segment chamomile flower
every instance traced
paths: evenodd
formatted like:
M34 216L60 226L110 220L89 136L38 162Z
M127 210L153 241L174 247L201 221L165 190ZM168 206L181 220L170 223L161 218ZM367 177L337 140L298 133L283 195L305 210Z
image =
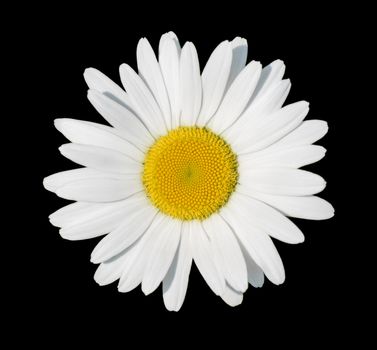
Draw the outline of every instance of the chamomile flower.
M66 199L76 201L50 215L51 223L60 228L61 236L72 241L103 236L92 253L91 261L99 265L94 277L101 286L119 280L119 292L128 292L140 284L145 295L151 293L162 283L164 303L169 310L179 310L184 300L193 260L212 291L231 306L239 305L248 286L262 287L265 275L273 284L282 284L286 278L283 264L271 238L294 244L304 241L303 232L286 216L317 220L333 217L334 210L328 202L314 195L326 188L323 177L298 168L319 161L325 154L325 148L312 144L327 134L327 123L319 120L303 121L309 110L308 102L302 101L283 106L291 86L290 80L283 78L285 67L282 61L276 60L264 68L256 61L247 62L247 41L239 37L218 44L201 73L197 53L193 43L187 42L182 49L175 34L171 32L161 36L157 58L148 41L142 38L137 45L138 74L127 64L120 65L120 75L124 90L95 68L88 68L83 75L89 87L88 99L111 126L73 119L56 119L55 126L71 142L60 147L61 154L83 167L54 174L44 179L45 188Z

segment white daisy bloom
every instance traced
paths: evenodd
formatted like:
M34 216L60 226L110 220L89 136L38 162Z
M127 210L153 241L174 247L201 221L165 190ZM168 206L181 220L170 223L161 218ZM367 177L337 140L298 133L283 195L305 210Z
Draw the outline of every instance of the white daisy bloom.
M247 41L239 37L219 44L210 57L201 74L195 46L189 41L181 48L176 34L169 32L160 38L158 58L146 38L142 38L137 45L138 74L127 64L120 65L120 75L124 90L95 68L85 70L84 77L89 87L88 99L111 126L71 119L56 119L55 126L70 142L59 148L64 156L83 167L51 175L44 179L45 188L66 199L76 201L50 215L50 222L59 228L63 239L80 240L106 235L93 250L91 261L99 265L94 277L98 284L107 285L119 279L119 292L128 292L140 284L145 295L153 292L162 281L164 302L168 310L180 310L184 300L193 260L210 288L230 306L239 305L248 286L262 287L265 275L274 285L284 283L285 275L283 264L271 238L293 244L305 241L302 232L287 216L315 220L329 219L334 213L333 207L326 201L314 195L324 189L326 183L321 176L298 168L318 161L325 156L325 148L312 144L323 137L328 129L326 121L317 120L303 121L309 111L308 102L301 101L282 107L291 87L290 81L283 78L285 67L280 59L263 68L259 62L252 61L247 64Z

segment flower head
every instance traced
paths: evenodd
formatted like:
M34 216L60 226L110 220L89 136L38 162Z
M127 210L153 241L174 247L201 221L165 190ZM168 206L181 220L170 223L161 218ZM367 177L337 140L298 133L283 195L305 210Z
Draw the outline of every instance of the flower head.
M274 284L283 284L285 277L284 267L271 237L288 243L301 243L304 239L302 232L287 216L317 220L331 218L334 212L330 203L314 195L325 188L323 177L298 168L319 161L325 154L325 148L313 144L327 133L327 123L319 120L303 121L309 110L308 102L302 101L282 107L292 84L283 78L285 67L280 59L263 68L259 62L252 61L247 64L247 41L240 38L220 43L210 57L201 74L196 49L192 43L186 43L182 49L175 34L171 32L160 37L158 60L147 39L140 39L137 49L138 74L126 63L120 66L120 75L124 90L94 68L87 69L83 75L89 87L88 99L111 126L71 119L56 119L55 126L71 142L60 147L62 155L83 167L45 177L44 186L63 198L75 201L50 215L51 224L59 227L62 238L77 240L105 235L92 252L91 262L100 264L94 278L101 286L119 280L118 291L128 292L140 284L145 295L153 292L162 282L164 302L169 310L179 310L185 297L192 261L194 261L210 288L227 303L232 306L240 304L247 286L262 287L265 275Z

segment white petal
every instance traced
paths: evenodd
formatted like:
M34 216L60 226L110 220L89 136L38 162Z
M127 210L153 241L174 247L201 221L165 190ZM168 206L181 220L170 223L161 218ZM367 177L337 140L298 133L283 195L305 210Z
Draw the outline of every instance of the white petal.
M180 112L181 110L180 103L180 87L179 78L180 70L179 66L180 54L180 48L179 43L175 36L166 34L161 37L159 51L159 63L169 98L172 118L171 121L171 125L172 129L179 127Z
M185 298L192 261L192 254L190 246L190 234L189 225L186 221L182 223L181 237L179 247L174 259L163 281L163 297L166 308L170 311L178 311L181 307Z
M271 282L275 284L280 284L284 282L285 274L283 264L279 255L270 237L264 232L255 226L255 225L249 218L249 216L239 212L239 203L232 196L227 205L221 210L221 216L228 222L246 250L254 260L262 269Z
M127 259L127 254L121 254L120 257L117 256L111 259L106 262L100 264L97 269L94 276L94 280L101 286L107 285L115 281L120 278L122 271L124 263Z
M325 180L319 175L304 170L285 168L260 168L257 169L246 171L240 174L240 185L246 189L249 189L265 193L277 195L302 196L310 195L320 192L325 188L326 184Z
M95 273L94 278L97 283L102 286L112 283L118 279L119 279L122 274L125 265L130 263L130 261L134 256L134 251L138 248L136 247L139 243L139 240L119 254L108 260L100 264Z
M110 203L75 203L70 205L73 206L78 205L74 208L70 208L69 213L62 213L55 212L50 220L57 220L62 227L59 232L63 238L71 240L77 240L93 238L110 232L117 228L123 221L125 216L135 213L139 207L138 205L143 201L145 196L144 193L138 193L124 200ZM80 206L80 204L87 204L84 206Z
M247 267L248 277L248 281L253 287L258 288L262 287L264 283L264 275L263 271L255 262L242 244L240 244L244 257Z
M105 215L101 217L95 217L89 221L84 221L81 223L76 223L71 226L61 228L58 233L65 239L74 241L77 240L82 240L89 239L107 234L113 230L119 225L121 224L124 218L124 210L120 211L103 214Z
M140 241L137 247L133 253L132 260L130 257L129 263L125 264L119 283L118 288L119 292L128 292L133 289L141 283L144 273L145 269L154 241L154 237L156 233L161 231L165 226L170 219L170 218L164 215L157 214L153 220L150 226L147 230L145 234L140 238Z
M304 219L317 220L323 220L328 219L334 216L334 209L330 203L323 199L315 196L280 196L267 194L255 191L247 191L247 194L272 206L279 210L285 215Z
M86 212L102 204L94 203L78 202L74 202L63 207L57 210L49 215L49 219L52 225L59 227L73 223L77 220L76 218L81 216L81 214L85 215Z
M197 52L194 45L190 42L187 42L182 49L180 60L180 99L181 109L180 126L194 126L201 108L202 100L202 88L199 62Z
M144 150L147 146L148 148L153 141L153 138L147 128L135 114L128 109L109 98L103 94L95 90L88 90L88 99L100 114L115 128L121 131L124 138L135 146Z
M142 282L142 291L147 295L153 292L159 285L165 276L172 262L177 250L180 239L181 231L181 222L177 220L172 219L168 221L166 226L161 230L152 238L153 242L145 269L145 271Z
M166 42L172 41L174 42L177 48L178 52L179 55L181 50L181 49L179 41L177 36L174 32L170 31L162 35L160 39L159 46L159 54L160 56L163 50L164 50L164 46Z
M243 293L237 291L227 284L226 284L224 292L221 296L221 297L225 303L226 303L230 306L233 307L237 306L241 304L243 300Z
M284 76L285 68L284 62L280 60L276 60L269 64L268 66L264 67L261 73L260 78L254 92L253 96L249 102L249 103L253 103L253 101L261 96L272 86L280 82Z
M48 190L54 192L59 188L67 184L75 181L88 179L95 178L103 178L109 176L115 178L122 178L122 175L115 174L111 173L106 173L99 171L95 169L83 168L76 169L65 171L53 174L44 178L43 183L44 187Z
M64 239L71 240L82 240L89 239L107 234L113 230L119 225L120 225L124 218L124 210L120 210L113 212L108 212L107 208L103 208L103 210L99 209L95 211L103 216L97 217L93 216L92 220L84 220L81 222L77 222L73 224L66 227L62 227L59 231L59 233ZM105 212L103 215L101 211Z
M232 148L239 154L243 154L260 150L268 146L283 137L299 125L306 116L309 110L307 102L303 101L286 106L275 112L264 117L261 121L254 123L251 121L235 141L233 139Z
M304 242L304 236L300 230L292 221L275 209L270 206L247 195L236 193L232 195L235 203L237 203L239 215L247 217L253 222L253 225L261 229L272 237L273 237L284 242L294 244Z
M136 111L143 121L154 137L165 135L167 129L166 127L165 120L157 103L148 87L147 87L143 81L130 66L126 64L122 64L119 69L122 83L126 90Z
M249 100L252 95L259 78L261 70L261 63L253 61L246 66L233 82L226 94L217 112L208 123L209 127L219 133L223 131L235 122L244 110Z
M265 119L266 115L278 110L283 104L289 92L291 85L290 80L283 80L270 88L261 96L253 100L253 101L235 123L231 125L228 129L224 131L224 136L230 139L235 139L242 133L249 128L255 128L256 125Z
M256 96L251 102L248 112L249 113L248 118L252 117L253 118L262 120L264 116L280 109L283 105L290 91L291 87L291 82L289 79L285 79L274 83L267 89L261 93Z
M141 282L146 260L140 253L144 247L144 239L147 235L145 233L138 241L133 244L130 248L131 249L127 255L127 258L122 267L122 272L121 270L118 286L118 291L123 293L128 292L132 290L138 286Z
M133 145L124 139L116 129L104 125L73 119L64 118L60 119L54 119L55 127L69 140L74 143L97 146L115 150L123 153L136 160L141 161L144 159L144 153L142 152Z
M238 159L239 163L239 171L241 172L245 169L252 169L258 167L276 167L299 168L303 166L317 162L325 156L326 150L324 147L315 145L303 145L305 146L281 147L272 149L268 148L258 152L245 154L246 155L240 155Z
M323 137L327 133L328 129L327 122L320 120L308 120L301 123L297 128L292 131L287 135L269 147L272 148L287 147L291 147L305 145L309 145L315 142Z
M218 214L214 214L209 218L201 223L209 237L214 249L218 251L219 255L219 263L220 267L224 273L224 276L228 283L237 291L244 292L248 286L246 265L239 245L232 231L226 222Z
M231 42L232 48L232 63L226 89L227 90L234 80L242 70L245 66L247 58L248 50L247 40L243 38L237 37Z
M150 205L145 201L134 204L138 208L131 215L125 216L123 222L119 226L100 241L91 254L91 261L94 263L99 263L107 260L118 254L133 243L142 235L143 235L150 225L153 219L156 215L156 209Z
M209 240L207 236L200 223L196 221L190 221L190 235L191 247L193 255L193 258L198 269L208 285L213 291L217 295L222 295L225 289L225 280L222 274L216 265Z
M227 40L218 45L211 55L202 73L202 82L203 96L202 107L196 124L199 126L204 126L217 110L223 97L229 76L232 60L232 46Z
M94 218L100 218L109 213L117 211L117 209L122 210L135 200L137 200L141 197L145 197L145 194L140 192L124 200L111 203L101 203L75 202L67 205L59 209L53 213L49 215L49 219L51 223L55 226L60 227L70 227L81 223L86 221L90 221Z
M142 170L142 165L121 152L101 147L72 143L61 145L59 150L63 156L78 164L91 168L107 172L114 172L122 174L140 174Z
M141 182L139 178L127 178L125 174L125 179L116 179L112 177L95 178L75 181L58 188L56 193L59 197L72 200L88 202L110 202L124 199L134 194L143 190Z
M160 108L166 124L167 128L170 129L171 127L171 112L169 100L164 81L162 76L160 67L158 63L154 52L150 44L147 39L143 38L139 40L137 48L137 63L139 74L144 80L153 94Z
M127 107L132 108L132 105L128 95L124 90L105 75L101 72L94 68L87 68L84 73L84 78L89 88L96 90L112 99L116 102L122 105Z

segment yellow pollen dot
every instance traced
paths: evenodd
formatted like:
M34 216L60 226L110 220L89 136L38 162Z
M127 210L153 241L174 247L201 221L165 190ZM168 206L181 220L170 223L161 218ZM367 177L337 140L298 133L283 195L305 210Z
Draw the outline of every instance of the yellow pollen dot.
M180 127L170 131L165 136L159 137L146 153L142 178L145 190L152 203L162 212L175 218L183 220L205 219L220 209L228 200L235 188L238 178L238 165L237 158L228 143L222 138L206 128L194 127Z

